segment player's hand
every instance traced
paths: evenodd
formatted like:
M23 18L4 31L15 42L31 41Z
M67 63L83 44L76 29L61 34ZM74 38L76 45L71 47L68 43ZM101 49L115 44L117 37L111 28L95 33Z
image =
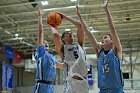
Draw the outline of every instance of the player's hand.
M108 4L109 0L103 0L103 1L102 5L104 9L107 9L108 8Z
M40 2L38 5L38 16L42 16L42 4Z
M78 5L76 5L76 11L78 16L81 17L81 15Z
M67 16L63 13L59 12L56 13L60 14L62 19L66 17Z

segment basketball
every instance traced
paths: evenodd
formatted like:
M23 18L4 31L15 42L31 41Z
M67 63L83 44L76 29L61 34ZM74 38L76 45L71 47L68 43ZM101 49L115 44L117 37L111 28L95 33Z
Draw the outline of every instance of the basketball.
M52 26L55 27L59 26L61 24L62 20L62 18L60 14L56 12L50 12L47 16L47 23Z

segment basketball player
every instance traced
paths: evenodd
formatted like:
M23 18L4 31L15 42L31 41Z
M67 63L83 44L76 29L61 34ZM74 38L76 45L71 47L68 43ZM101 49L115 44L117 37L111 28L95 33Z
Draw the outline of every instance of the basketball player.
M42 7L40 3L38 6L38 15L39 13L38 20L39 27L38 31L39 29L38 42L37 50L36 61L37 66L36 73L36 82L34 88L33 93L54 93L54 85L53 85L56 74L56 66L60 67L62 66L60 62L59 64L56 59L55 59L53 55L52 55L48 52L49 48L49 45L47 41L45 41L43 39L44 35L43 33L42 18ZM43 44L43 40L44 42Z
M97 67L98 65L98 86L100 90L100 92L98 93L124 93L123 90L124 81L123 83L122 73L120 68L122 57L122 47L119 38L115 29L112 17L108 8L108 0L105 0L103 4L103 7L107 15L109 27L110 29L110 34L105 34L107 35L103 36L103 39L101 44L96 41L96 39L89 29L88 25L84 22L82 16L81 18L80 12L78 6L77 7L77 15L78 15L81 22L83 28L88 38L91 45L92 45L93 49L95 49L97 54L98 60ZM114 43L114 47L113 45Z
M83 48L84 46L84 32L81 28L81 26L80 22L62 13L59 13L62 17L63 18L69 21L75 25L78 28L77 33L77 42L74 42L74 37L72 32L71 31L67 31L62 34L62 38L56 29L54 27L50 26L49 26L53 36L53 38L56 48L57 53L59 54L65 64L66 76L66 81L64 85L64 93L88 93L89 91L88 84L86 78L87 71L86 70L85 56L85 52Z

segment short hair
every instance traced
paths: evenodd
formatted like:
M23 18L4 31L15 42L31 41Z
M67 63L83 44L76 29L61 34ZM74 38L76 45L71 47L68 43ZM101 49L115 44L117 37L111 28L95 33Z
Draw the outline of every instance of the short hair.
M64 40L62 39L65 37L65 33L70 32L72 31L66 31L62 33L61 39L64 44L65 44Z
M105 34L109 36L110 36L111 40L112 39L111 34L107 33L109 34Z
M43 41L45 42L43 43L48 44L48 41L46 40Z
M49 46L49 44L47 40L44 40L45 47L47 45L48 48Z

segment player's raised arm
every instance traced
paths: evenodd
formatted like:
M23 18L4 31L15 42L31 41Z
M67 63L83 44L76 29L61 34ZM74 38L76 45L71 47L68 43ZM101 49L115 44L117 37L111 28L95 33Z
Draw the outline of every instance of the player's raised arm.
M76 6L77 10L77 14L81 22L83 30L84 30L87 36L90 43L94 50L95 49L97 53L98 54L101 49L101 45L99 44L94 36L91 32L88 25L86 23L83 19L82 17L78 6Z
M51 29L53 39L55 46L56 51L61 58L63 58L62 47L63 47L63 43L62 43L60 34L58 32L54 27L50 26L49 25L50 31Z
M63 44L61 40L61 36L60 35L56 29L56 27L60 25L62 21L63 18L62 17L59 13L55 12L50 12L47 16L47 22L49 25L49 27L51 31L53 39L55 46L56 51L61 58L63 58L62 50Z
M43 31L44 33L43 29L42 18L42 5L40 4L38 4L38 46L41 46L43 43Z
M82 45L82 48L84 44L84 40L85 34L81 26L81 25L80 21L73 18L72 17L60 12L57 13L61 14L62 17L67 20L74 24L77 28L78 28L76 34L77 32L77 40L81 47Z
M110 30L112 41L113 39L114 48L115 52L120 59L122 59L122 48L119 37L118 36L117 32L114 25L112 16L108 8L108 4L109 0L104 0L103 5L103 7L106 13L107 17Z

